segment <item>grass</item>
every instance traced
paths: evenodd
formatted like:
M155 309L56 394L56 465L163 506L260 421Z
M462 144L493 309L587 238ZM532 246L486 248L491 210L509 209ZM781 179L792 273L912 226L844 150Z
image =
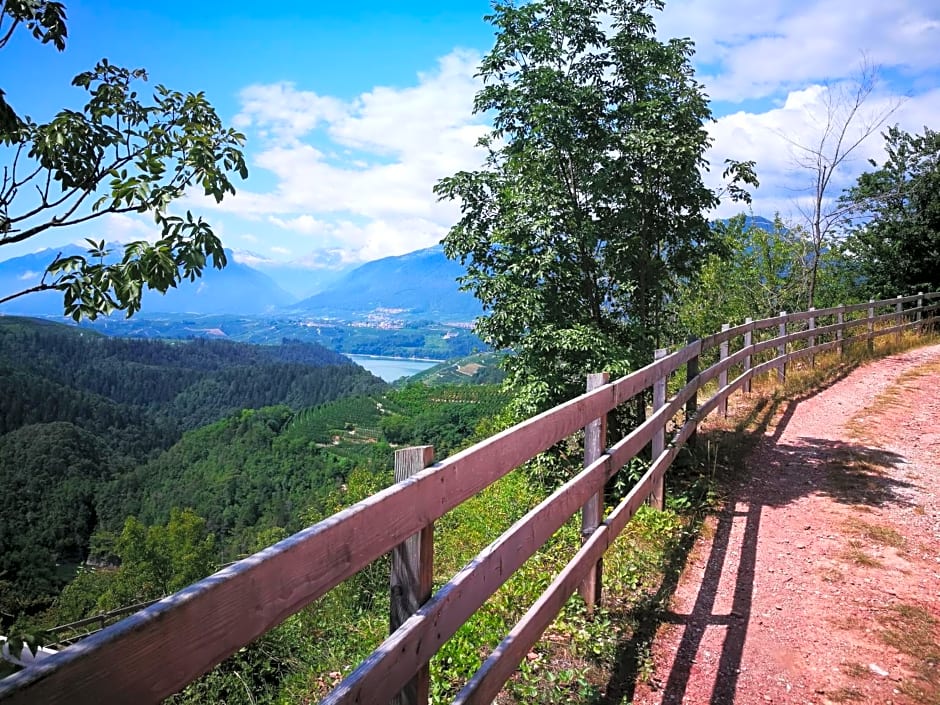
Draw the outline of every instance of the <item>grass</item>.
M856 518L851 518L844 523L844 525L847 531L852 535L883 546L898 548L904 547L905 539L898 531L891 527L883 524L874 524L866 522Z
M862 691L852 686L847 686L827 694L827 699L832 702L840 703L845 702L854 702L863 701L867 698Z
M883 568L882 563L875 558L869 555L864 549L864 544L857 540L850 540L848 548L842 553L843 558L848 561L862 567L873 568Z
M914 677L903 679L898 688L918 703L925 705L937 705L940 701L940 622L930 611L919 605L902 603L892 606L878 618L883 628L880 634L881 640L887 645L896 649L910 658Z

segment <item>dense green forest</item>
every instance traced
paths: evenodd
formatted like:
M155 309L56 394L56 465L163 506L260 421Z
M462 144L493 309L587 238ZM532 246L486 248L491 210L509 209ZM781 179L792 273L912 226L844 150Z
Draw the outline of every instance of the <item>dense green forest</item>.
M131 474L156 459L189 431L238 411L281 403L284 414L352 394L381 393L387 385L340 355L314 344L285 341L276 346L255 346L219 341L166 342L157 340L116 339L67 326L26 319L4 317L0 321L0 480L5 500L0 508L0 610L9 614L36 601L42 606L60 587L66 574L55 566L84 560L92 532L108 520L119 527L126 515L117 515L128 506L135 511L141 499L132 494ZM124 493L118 502L107 488L114 486Z
M445 456L467 441L482 419L495 416L506 401L495 387L408 385L395 390L341 356L315 345L284 340L280 346L256 346L218 341L173 342L111 338L66 326L19 318L0 318L0 374L5 388L0 407L0 478L6 497L0 512L0 612L6 619L44 613L80 563L90 556L93 564L125 567L128 520L149 528L164 525L185 507L214 542L208 567L237 558L330 513L347 501L349 477L364 473L373 489L389 482L393 444L432 443ZM64 605L57 602L50 615L67 619L156 595L152 579L118 590L102 587L109 570L99 575L79 572L78 585L93 581L100 589L91 596L73 587ZM188 579L205 573L187 570Z

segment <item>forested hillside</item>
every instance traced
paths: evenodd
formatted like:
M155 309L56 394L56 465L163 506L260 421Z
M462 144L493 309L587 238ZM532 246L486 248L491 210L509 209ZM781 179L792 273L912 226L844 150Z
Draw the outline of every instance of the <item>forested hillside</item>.
M0 322L0 481L5 498L0 510L0 610L10 611L1 594L9 590L21 606L50 596L62 582L55 565L80 561L87 555L89 538L105 515L119 527L126 515L115 515L126 506L137 508L141 503L128 476L177 442L185 432L233 413L280 403L284 414L351 394L380 393L387 385L339 354L313 344L286 341L276 347L201 340L168 342L153 340L116 339L66 326L27 319L1 317ZM109 489L112 484L123 492L118 501ZM164 472L158 465L151 472Z
M467 442L482 420L497 416L506 397L493 387L431 387L419 383L395 390L341 356L317 345L287 341L276 347L201 340L179 342L111 338L80 329L26 319L0 317L0 480L6 500L0 508L0 620L37 618L54 623L161 595L167 585L185 584L223 562L237 558L330 513L354 498L389 483L393 444L432 443L443 457ZM99 570L75 569L91 554ZM55 597L74 576L76 581L60 599ZM196 567L188 557L203 556Z

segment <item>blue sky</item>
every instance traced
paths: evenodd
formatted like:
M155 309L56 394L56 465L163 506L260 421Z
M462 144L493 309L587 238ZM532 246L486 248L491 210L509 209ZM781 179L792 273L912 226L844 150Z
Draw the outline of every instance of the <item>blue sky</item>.
M70 38L62 55L21 33L0 55L0 84L14 108L42 121L60 107L81 102L83 93L69 86L71 77L104 57L117 64L148 69L152 81L180 90L204 90L223 118L246 133L250 176L236 196L217 206L194 194L183 206L202 212L244 261L358 262L417 249L437 242L457 216L456 205L436 202L430 188L441 177L479 164L480 155L473 145L486 128L483 118L471 116L475 65L492 44L493 30L481 18L490 11L487 0L299 3L187 2L131 3L90 0L67 3ZM718 173L725 158L756 159L762 184L753 206L755 213L798 220L808 178L798 167L793 150L781 134L805 143L815 138L824 98L857 70L862 54L882 67L882 79L865 108L873 114L900 103L890 120L910 130L940 126L940 4L933 0L672 0L656 19L661 36L690 36L696 41L699 78L714 101L713 146L709 156ZM154 235L149 219L120 216L89 230L59 233L0 251L0 259L90 235L123 241ZM881 148L876 136L839 175L839 184L847 185ZM726 205L713 215L728 215L737 209Z

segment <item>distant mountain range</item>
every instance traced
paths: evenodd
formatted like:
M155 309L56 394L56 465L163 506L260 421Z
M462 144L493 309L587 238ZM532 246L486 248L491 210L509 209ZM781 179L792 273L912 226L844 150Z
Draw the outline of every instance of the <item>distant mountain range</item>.
M444 322L469 322L481 314L480 303L470 294L459 290L457 279L465 273L464 266L445 257L440 245L401 255L383 258L350 268L338 250L315 251L295 262L285 263L268 259L254 253L226 251L229 262L224 270L207 268L202 277L194 282L185 281L162 296L154 292L145 292L141 316L161 314L206 314L306 316L352 322L378 318L390 318ZM86 253L81 246L71 245L58 249L50 249L0 262L0 296L38 284L45 269L60 250L63 256ZM57 291L26 295L0 307L0 313L39 316L59 316L62 310L62 297ZM760 216L747 216L746 224L772 231L774 222Z
M202 277L194 282L185 281L165 295L152 291L144 291L143 309L152 313L165 313L170 312L263 314L290 305L297 299L284 290L266 274L237 261L230 250L226 250L228 264L222 271L210 266L205 269ZM0 262L0 294L5 295L39 284L45 269L60 252L62 257L87 254L85 249L77 245L70 245L60 248L48 249ZM30 294L0 306L1 313L38 316L57 316L62 314L62 293L51 291ZM120 246L115 246L115 251L120 252Z
M372 315L393 315L400 318L446 321L470 321L480 313L480 306L472 295L459 291L456 279L465 272L462 266L446 258L440 246L369 262L344 273L339 264L308 269L298 264L278 264L250 254L227 251L229 263L222 271L207 267L202 277L194 282L185 281L165 295L145 291L142 314L176 313L257 315L309 315L351 321L364 319ZM72 245L59 249L50 249L0 262L0 296L38 284L45 269L60 251L64 257L86 252L79 246ZM59 316L62 309L62 296L56 292L43 292L25 296L0 306L0 313L39 316ZM299 290L305 280L309 290L321 290L301 301L284 289ZM281 287L281 275L290 285Z
M465 273L463 265L446 258L440 245L399 256L389 257L366 263L349 272L324 291L301 301L292 307L296 311L316 315L326 315L344 318L367 312L384 311L399 312L413 318L424 318L437 321L470 320L481 314L480 304L470 293L459 291L457 279Z

